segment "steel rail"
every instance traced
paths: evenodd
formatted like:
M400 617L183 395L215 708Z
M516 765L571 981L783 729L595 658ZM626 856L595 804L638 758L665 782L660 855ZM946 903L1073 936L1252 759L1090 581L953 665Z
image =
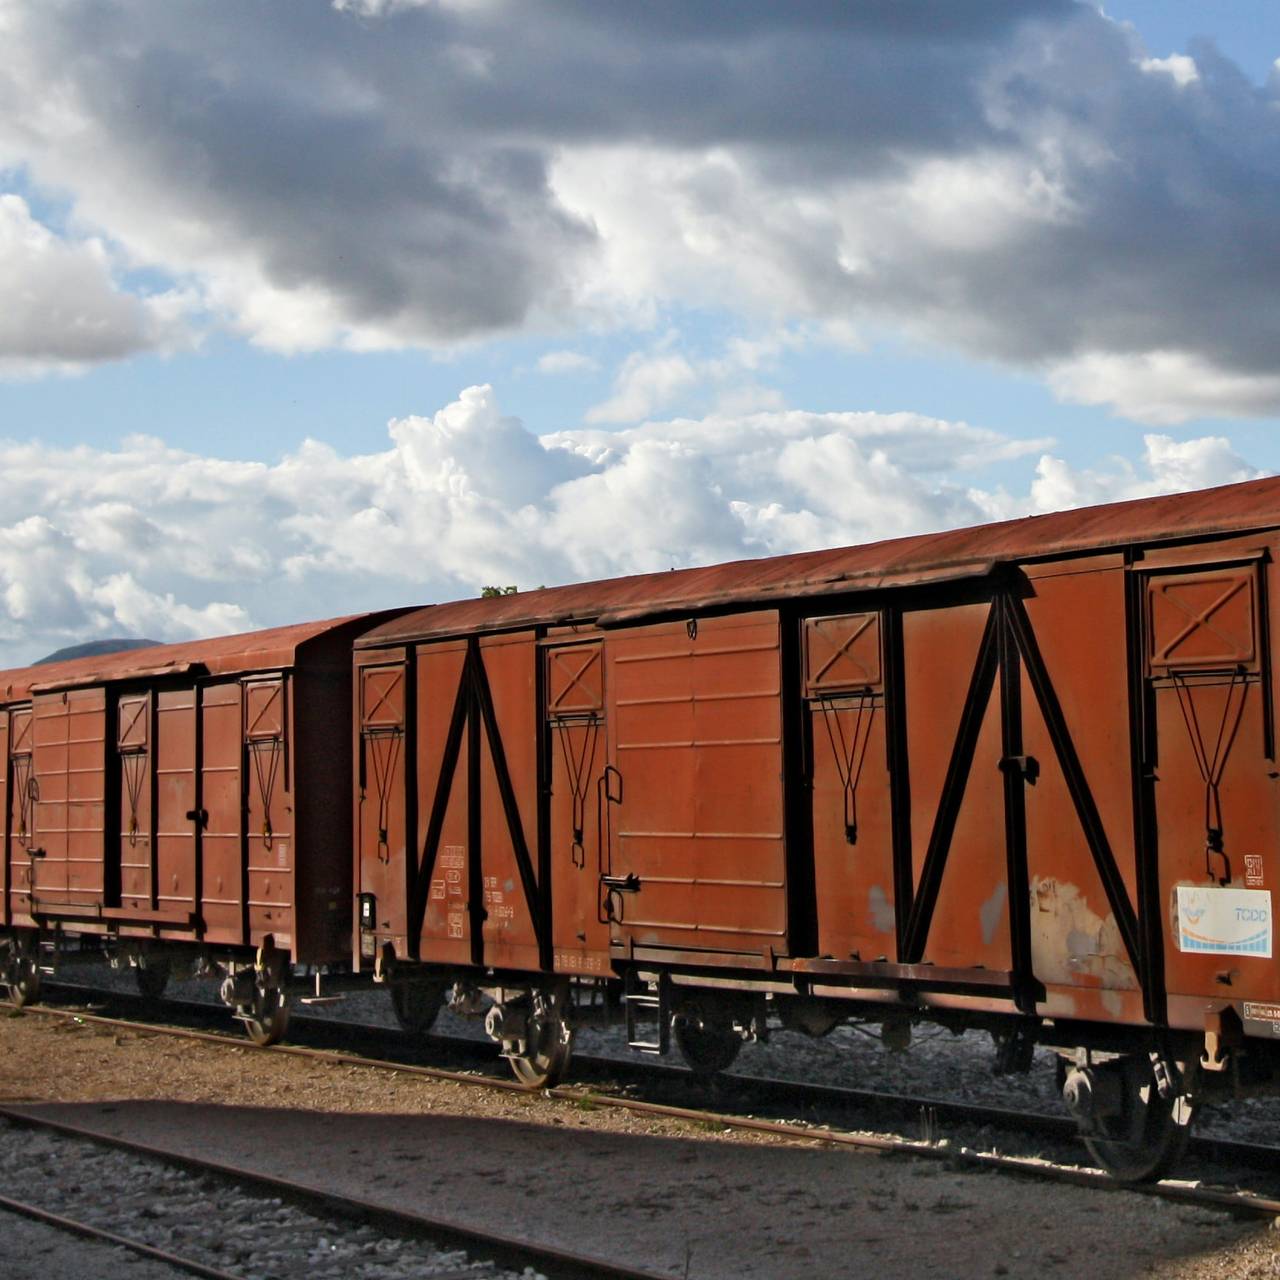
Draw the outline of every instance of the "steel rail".
M718 1077L725 1085L742 1086L768 1096L893 1112L906 1116L928 1116L929 1121L996 1126L1012 1132L1037 1134L1065 1142L1078 1142L1077 1122L1067 1116L943 1098L782 1079L729 1070ZM1206 1161L1230 1166L1243 1165L1272 1171L1280 1166L1280 1147L1192 1133L1188 1151ZM573 1063L604 1073L621 1074L637 1080L653 1079L686 1084L697 1077L685 1066L575 1052ZM387 1025L353 1022L305 1013L291 1016L290 1029L315 1028L347 1038L378 1039L388 1044L415 1043L413 1033ZM496 1047L489 1042L430 1032L431 1043L496 1061ZM48 986L94 994L128 1004L155 1003L135 993L59 981ZM166 999L163 1008L182 1009L200 1017L225 1013L220 1005L195 1001ZM504 1075L482 1076L497 1087L525 1092L525 1088ZM417 1063L377 1059L399 1070L445 1071ZM246 1042L228 1032L210 1032L242 1045ZM477 1075L463 1071L462 1078L475 1082ZM367 1055L356 1055L367 1062Z
M482 1254L500 1268L521 1271L531 1265L554 1280L671 1280L667 1275L520 1239L506 1234L326 1190L288 1178L115 1135L62 1120L55 1120L24 1108L43 1104L28 1103L18 1106L0 1105L0 1118L19 1126L41 1129L130 1153L203 1175L210 1175L290 1201L294 1204L366 1224L373 1223L433 1244L465 1248L470 1254ZM66 1219L67 1230L79 1225L85 1230L158 1257L213 1280L243 1280L188 1260L173 1259L149 1247ZM25 1206L34 1215L44 1215L44 1211ZM0 1197L0 1208L10 1206Z
M541 1091L544 1097L721 1128L759 1133L797 1143L908 1155L1025 1175L1045 1181L1078 1185L1111 1192L1127 1192L1249 1216L1273 1218L1280 1216L1280 1200L1242 1190L1223 1190L1175 1180L1136 1185L1117 1181L1101 1171L1064 1165L1043 1159L983 1151L947 1140L931 1141L842 1130L645 1101L573 1086L559 1086ZM529 1089L515 1081L293 1045L274 1045L266 1051L333 1063L420 1076L426 1078L527 1094ZM245 1042L230 1035L188 1030L30 1005L26 1011L57 1017L241 1048ZM0 1106L0 1115L18 1119L28 1114ZM400 1212L371 1206L376 1212ZM268 1177L244 1171L243 1176ZM86 1130L83 1137L101 1136ZM229 1176L242 1176L232 1169Z
M776 1078L729 1070L717 1077L727 1084L742 1084L762 1092L783 1092L809 1100L914 1112L933 1110L938 1118L993 1124L1068 1139L1076 1137L1076 1125L1069 1117L1021 1111L999 1106ZM313 1027L347 1038L377 1039L389 1043L415 1043L414 1033L393 1026L350 1021L291 1011L290 1031ZM679 1065L574 1052L573 1063L599 1071L684 1083L696 1078L691 1069ZM181 1010L201 1018L226 1014L225 1008L218 1004L167 998L161 1004L135 993L60 981L45 983L46 993L53 989L81 993L123 1003L150 1006L156 1010ZM430 1042L497 1062L497 1047L490 1042L430 1032ZM526 1086L497 1075L491 1081L499 1087L527 1093ZM247 1042L228 1030L205 1033L248 1047ZM395 1062L396 1069L416 1068L426 1071L448 1071L420 1064ZM1267 1149L1274 1161L1280 1160L1280 1152ZM28 1010L52 1009L47 1005L32 1005ZM308 1046L284 1045L276 1048L302 1049ZM476 1079L471 1073L462 1072L467 1079ZM129 1023L149 1027L152 1023Z
M0 1195L0 1209L44 1224L65 1232L127 1249L135 1253L207 1280L244 1280L241 1276L221 1270L76 1219L57 1214L28 1203Z

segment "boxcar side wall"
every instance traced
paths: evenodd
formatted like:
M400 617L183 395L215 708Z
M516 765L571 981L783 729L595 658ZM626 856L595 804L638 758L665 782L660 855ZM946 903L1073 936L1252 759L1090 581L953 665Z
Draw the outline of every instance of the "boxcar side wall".
M6 812L7 831L4 876L7 924L61 926L72 932L117 932L124 937L238 947L255 945L270 933L283 949L296 952L295 689L292 674L280 670L212 678L132 681L46 692L5 710ZM345 650L311 716L340 708L316 733L325 739L326 783L313 789L317 804L336 787L339 829L346 831L350 761L345 718L350 684ZM346 844L329 829L330 864L343 863L335 882L332 865L315 868L325 887L324 919L341 918L323 947L323 960L345 959L349 886Z
M1280 850L1271 642L1279 624L1270 576L1275 536L1242 535L1001 565L955 581L797 600L782 607L595 628L585 624L358 651L358 879L377 900L377 927L362 936L365 963L384 941L407 960L508 970L615 975L629 965L716 971L741 983L783 983L811 993L1091 1022L1203 1027L1206 1012L1234 1007L1248 1026L1280 1008L1270 909Z

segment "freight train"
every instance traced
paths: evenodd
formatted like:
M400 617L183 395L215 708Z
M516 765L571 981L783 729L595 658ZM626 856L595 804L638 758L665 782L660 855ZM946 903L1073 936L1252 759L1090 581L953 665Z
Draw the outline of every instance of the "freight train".
M315 999L370 979L386 986L402 1024L425 1030L442 1006L481 1018L522 1082L537 1088L564 1075L576 1026L617 1018L633 1047L664 1053L673 1041L696 1072L717 1072L772 1024L818 1036L845 1022L880 1024L885 1042L903 1047L918 1022L990 1032L997 1072L1027 1071L1037 1045L1056 1051L1063 1094L1096 1161L1121 1179L1153 1179L1177 1160L1197 1108L1280 1087L1280 973L1273 952L1272 896L1280 871L1272 564L1280 547L1280 478L839 549L498 596L0 673L2 976L15 1003L32 1000L61 949L86 946L136 970L142 990L158 995L174 968L211 974L255 1041L282 1035L290 998Z

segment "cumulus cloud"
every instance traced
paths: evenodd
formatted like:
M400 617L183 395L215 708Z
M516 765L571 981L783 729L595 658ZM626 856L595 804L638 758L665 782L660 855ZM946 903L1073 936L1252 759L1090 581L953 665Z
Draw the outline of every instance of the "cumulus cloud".
M0 0L0 159L68 200L77 224L139 265L167 271L198 292L207 313L259 343L278 350L446 345L517 331L564 331L565 323L652 324L666 308L707 307L879 331L890 326L922 340L1047 374L1060 394L1169 422L1186 412L1273 413L1280 409L1272 368L1280 340L1275 251L1280 167L1280 76L1256 86L1208 42L1162 57L1085 0L990 0L986 3L734 4L668 0L618 9L579 0L354 0L302 5L146 0ZM1174 355L1209 374L1198 399L1145 409L1115 370ZM671 368L636 372L601 413L658 412Z
M71 371L99 361L121 359L173 340L170 322L176 320L173 295L145 301L120 290L114 281L112 265L102 240L92 237L77 241L61 238L33 217L25 199L13 194L0 194L0 271L4 304L0 309L0 372L18 376L56 369Z
M616 377L614 394L607 400L589 409L585 417L588 422L630 422L642 419L670 404L683 392L695 385L699 378L689 360L681 353L668 351L651 354L636 352L626 358Z
M851 543L1100 501L1220 483L1256 474L1225 439L1147 436L1144 458L1079 469L1056 457L1052 440L1014 440L982 427L907 414L766 411L661 421L619 432L590 427L537 438L501 408L491 387L470 387L434 414L393 419L385 451L351 457L310 441L272 465L208 458L138 435L113 450L0 443L0 663L21 664L74 641L124 633L173 640L380 607L470 596L486 581L534 586ZM1024 475L1025 489L991 484L995 465Z

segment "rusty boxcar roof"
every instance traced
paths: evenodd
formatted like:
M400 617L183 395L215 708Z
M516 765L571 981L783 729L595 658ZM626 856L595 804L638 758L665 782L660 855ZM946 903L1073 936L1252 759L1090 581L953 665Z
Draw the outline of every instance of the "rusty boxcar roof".
M1253 529L1280 527L1280 476L1180 494L1125 501L835 549L739 561L702 568L669 571L521 592L508 596L461 600L410 611L369 631L356 642L359 648L386 646L415 639L582 621L622 622L632 618L827 593L861 587L904 585L986 572L994 564Z
M371 623L388 618L390 610L377 613L349 615L337 618L187 642L167 644L0 671L0 702L23 701L34 692L186 673L218 675L293 666L299 648L307 642L366 617Z

